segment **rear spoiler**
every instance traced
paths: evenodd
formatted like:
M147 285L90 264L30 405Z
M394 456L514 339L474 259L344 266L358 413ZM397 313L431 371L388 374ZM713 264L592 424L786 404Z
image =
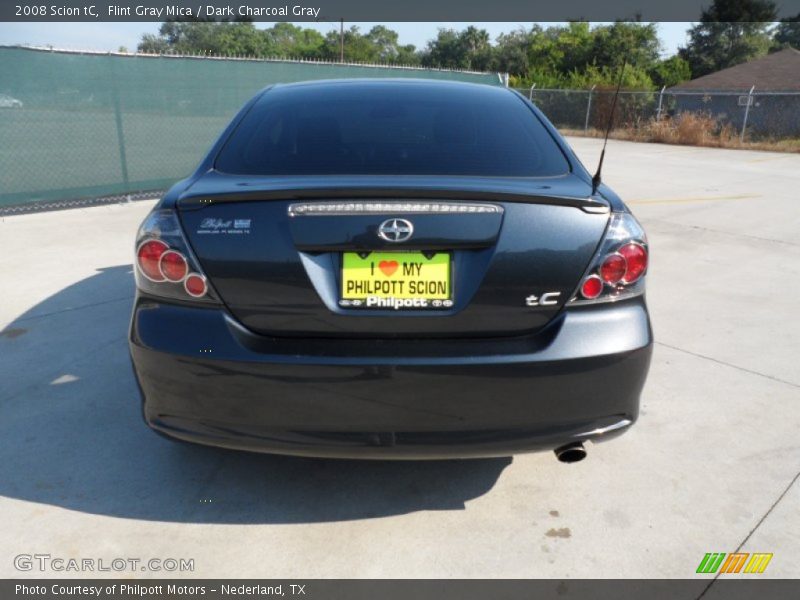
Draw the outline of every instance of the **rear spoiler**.
M580 197L555 195L544 193L525 193L514 191L488 189L484 190L453 188L427 187L397 187L375 186L329 187L325 186L313 187L264 187L263 189L204 193L200 190L187 191L178 198L178 206L183 210L200 209L211 204L232 202L286 200L388 199L453 200L470 200L543 204L575 207L592 214L606 214L610 212L609 204L599 196Z

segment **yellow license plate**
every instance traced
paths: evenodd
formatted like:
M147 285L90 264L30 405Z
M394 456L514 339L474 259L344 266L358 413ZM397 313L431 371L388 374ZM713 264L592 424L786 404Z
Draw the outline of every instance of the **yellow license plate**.
M449 308L453 306L451 287L451 255L446 252L427 253L419 252L371 252L367 253L345 252L342 256L342 279L340 305L345 307L391 309Z

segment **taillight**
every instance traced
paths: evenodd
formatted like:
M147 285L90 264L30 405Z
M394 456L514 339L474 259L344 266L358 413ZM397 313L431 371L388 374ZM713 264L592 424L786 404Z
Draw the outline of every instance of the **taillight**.
M617 251L626 259L627 268L624 276L622 279L623 283L630 284L636 282L644 273L647 267L647 262L648 258L646 249L640 243L628 243Z
M205 276L193 273L188 276L184 282L184 287L187 293L193 297L203 297L207 292L207 285Z
M143 242L138 246L137 253L137 264L142 274L150 280L156 282L164 281L165 277L161 272L159 265L162 256L168 249L168 245L159 240L151 239Z
M581 295L587 299L595 299L602 293L604 285L601 279L596 275L591 275L585 279L581 287Z
M159 269L162 276L167 280L173 282L182 282L186 277L188 273L188 266L185 257L181 254L173 250L168 250L161 255L159 263Z
M625 277L627 269L627 262L625 257L617 252L606 257L600 267L600 275L603 281L610 284L616 284Z
M139 230L136 247L136 279L137 287L148 294L183 300L211 303L219 303L218 297L204 275L183 234L177 217L172 210L155 210L148 215Z
M644 292L644 278L648 263L648 250L646 236L641 226L630 213L612 213L611 219L601 245L571 302L578 304L585 302L610 302L639 295Z

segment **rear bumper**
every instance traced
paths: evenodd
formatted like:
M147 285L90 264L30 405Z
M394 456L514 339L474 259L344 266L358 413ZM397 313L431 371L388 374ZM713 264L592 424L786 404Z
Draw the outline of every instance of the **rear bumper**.
M238 449L301 455L352 458L429 458L495 456L553 448L575 441L608 439L625 431L638 417L639 398L649 367L653 339L644 300L567 310L544 331L530 337L484 340L311 340L271 339L245 332L223 310L179 306L139 297L135 303L130 334L131 357L142 394L145 421L157 431L183 440Z

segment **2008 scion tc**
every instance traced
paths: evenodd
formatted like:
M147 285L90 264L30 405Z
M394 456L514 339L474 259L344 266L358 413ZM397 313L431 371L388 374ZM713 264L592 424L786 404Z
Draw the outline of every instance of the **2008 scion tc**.
M263 90L240 111L193 174L174 186L143 221L136 240L136 296L130 331L130 351L142 395L145 421L158 432L183 440L239 449L313 456L379 458L496 456L552 448L564 462L584 458L583 442L603 440L625 431L635 420L651 356L652 338L644 292L649 250L644 231L620 199L606 185L593 186L591 176L547 119L523 96L501 87L416 80L351 80L278 85Z

